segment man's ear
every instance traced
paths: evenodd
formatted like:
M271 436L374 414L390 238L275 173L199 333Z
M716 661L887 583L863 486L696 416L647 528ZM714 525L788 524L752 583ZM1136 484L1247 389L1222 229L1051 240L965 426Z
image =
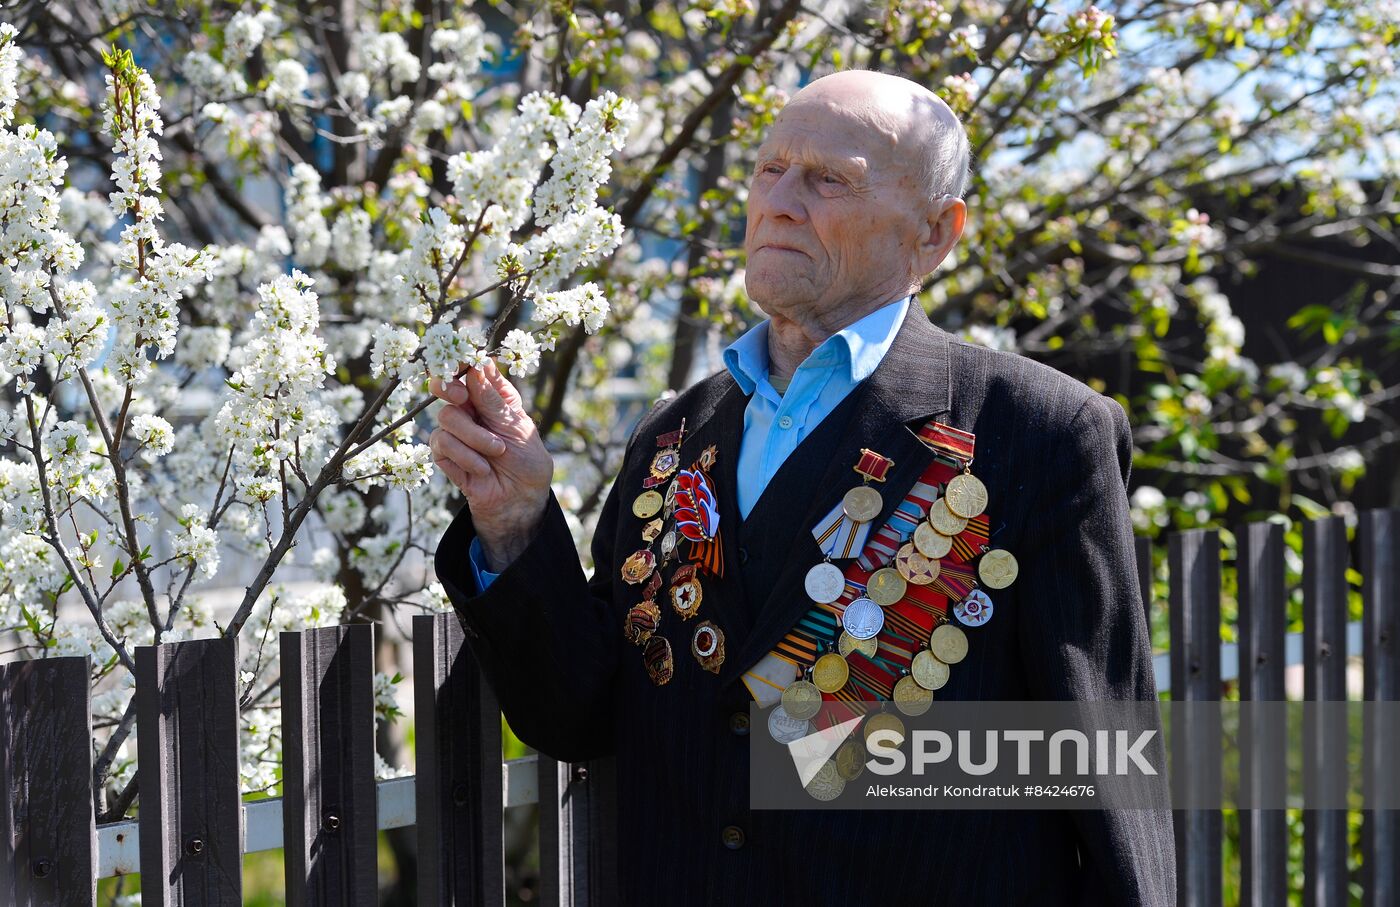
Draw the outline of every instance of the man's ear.
M954 196L943 196L931 201L926 222L921 234L918 256L919 275L926 275L934 271L948 255L962 234L966 219L966 204L962 199Z

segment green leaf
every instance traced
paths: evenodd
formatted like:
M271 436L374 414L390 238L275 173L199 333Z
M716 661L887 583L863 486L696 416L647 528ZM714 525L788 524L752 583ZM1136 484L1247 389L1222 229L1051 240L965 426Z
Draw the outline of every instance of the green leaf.
M125 566L122 560L118 557L113 564L111 569L110 578L115 579L123 573L125 569Z

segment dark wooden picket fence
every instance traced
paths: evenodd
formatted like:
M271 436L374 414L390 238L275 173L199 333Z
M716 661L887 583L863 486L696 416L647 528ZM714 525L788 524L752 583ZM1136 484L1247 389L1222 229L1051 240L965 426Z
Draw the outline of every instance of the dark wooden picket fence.
M140 871L144 905L238 905L244 852L282 848L289 905L373 905L377 900L376 835L382 829L416 825L419 904L501 904L503 900L503 809L539 802L542 899L548 905L611 904L616 866L610 807L615 780L608 761L569 765L538 756L502 763L499 709L466 648L455 615L424 615L412 621L417 743L415 777L376 783L373 774L373 626L357 625L285 633L281 636L284 760L284 797L243 803L238 793L236 651L231 640L198 640L137 649L139 819L96 826L93 793L88 659L60 658L0 665L0 780L8 794L1 806L0 903L22 907L94 904L97 878ZM1400 700L1400 510L1363 513L1356 542L1363 586L1364 620L1347 624L1349 546L1340 517L1310 522L1304 527L1304 631L1287 636L1283 529L1275 523L1253 523L1238 530L1238 642L1221 645L1219 538L1214 529L1174 533L1168 538L1170 651L1157 660L1158 680L1176 699L1219 700L1224 681L1238 680L1242 699L1283 700L1285 664L1304 664L1306 700L1344 700L1347 648L1363 653L1366 700ZM1287 900L1287 835L1283 810L1241 811L1242 904L1274 906ZM1219 811L1177 812L1179 903L1208 906L1222 903L1222 819ZM1304 904L1348 904L1346 812L1313 810L1305 813ZM1365 814L1363 901L1370 906L1400 904L1400 826L1396 812ZM1139 539L1139 578L1150 610L1153 606L1150 546ZM1336 758L1337 741L1319 737L1309 758ZM1396 766L1379 764L1365 770L1395 773Z

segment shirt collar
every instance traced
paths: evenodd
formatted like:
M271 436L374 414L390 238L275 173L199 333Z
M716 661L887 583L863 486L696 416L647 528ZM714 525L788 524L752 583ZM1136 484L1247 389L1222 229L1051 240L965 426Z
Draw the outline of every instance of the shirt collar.
M799 366L800 370L824 369L844 367L851 384L858 383L873 372L892 344L913 297L906 296L873 311L827 338ZM751 395L760 383L767 385L769 320L765 319L747 331L723 350L723 362L745 395Z

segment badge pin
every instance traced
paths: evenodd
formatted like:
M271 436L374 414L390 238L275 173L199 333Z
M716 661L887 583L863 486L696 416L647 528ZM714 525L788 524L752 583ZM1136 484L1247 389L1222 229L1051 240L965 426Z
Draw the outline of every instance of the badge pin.
M656 562L654 554L649 549L640 549L629 556L625 561L621 570L621 574L624 581L630 584L637 584L643 581L652 573Z
M725 659L724 636L721 630L710 621L704 621L696 627L692 637L692 654L704 669L712 673L718 673Z
M652 636L646 644L643 654L644 665L651 680L657 686L665 685L673 677L674 667L671 648L668 640L661 636Z
M627 639L634 644L641 645L651 638L659 626L660 618L660 610L654 602L648 599L631 608L626 616L624 623L624 634Z

